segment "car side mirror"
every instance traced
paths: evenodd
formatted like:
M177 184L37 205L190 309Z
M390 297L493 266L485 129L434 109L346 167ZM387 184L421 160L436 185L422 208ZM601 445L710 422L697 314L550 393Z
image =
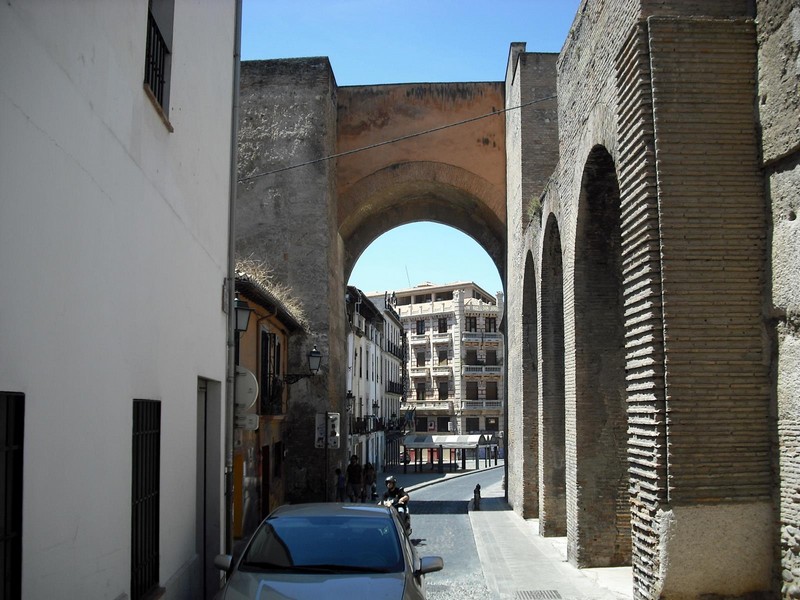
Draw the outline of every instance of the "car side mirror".
M232 555L219 554L214 559L214 566L218 569L226 572L226 573L230 571L232 563Z
M438 556L428 556L420 558L420 567L415 574L417 576L429 573L440 571L444 568L444 562L442 558Z

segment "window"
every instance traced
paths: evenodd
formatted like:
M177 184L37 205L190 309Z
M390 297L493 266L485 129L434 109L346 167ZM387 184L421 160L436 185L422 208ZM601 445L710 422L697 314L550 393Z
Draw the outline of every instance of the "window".
M498 365L497 358L497 351L493 350L487 350L485 360L486 365Z
M281 347L275 334L262 329L260 356L261 366L260 389L261 393L260 404L260 414L282 414L283 410L282 401L282 384L279 378L281 363Z
M416 334L419 335L424 335L425 333L425 321L423 320L417 320L416 323Z
M497 330L496 321L496 317L485 317L485 332L496 332Z
M468 433L474 433L480 431L480 417L466 417L466 429Z
M447 318L439 318L438 321L438 333L447 333L448 329L448 323Z
M440 349L439 351L438 349L438 364L444 366L448 365L448 350L444 349Z
M466 317L466 331L471 332L477 332L477 317L471 316L473 317Z
M486 417L486 431L498 432L498 419L495 417Z
M24 399L24 394L0 392L0 449L3 458L0 481L0 495L2 511L0 525L0 552L2 556L0 563L0 598L21 598L22 553L23 471Z
M465 364L470 365L478 365L477 350L467 350L465 358Z
M164 120L168 119L169 96L171 73L171 54L174 8L174 0L149 0L146 45L144 84L163 114Z
M442 381L438 383L438 392L440 400L446 400L448 397L448 381Z
M419 382L421 383L417 383L416 388L416 392L417 400L420 401L424 401L425 399L426 394L425 383Z
M470 382L466 382L466 398L469 400L478 400L478 383L474 381Z
M486 382L486 387L485 391L486 395L486 400L498 400L498 386L497 382Z
M415 419L415 431L428 431L428 421L427 417L419 417Z
M159 507L160 485L160 424L161 402L148 400L133 400L132 462L131 561L131 600L139 600L157 589L159 578Z
M437 432L448 432L450 423L450 417L446 416L437 417Z
M421 367L425 366L426 362L426 358L425 353L423 350L422 352L418 352L416 353L416 357L417 367Z

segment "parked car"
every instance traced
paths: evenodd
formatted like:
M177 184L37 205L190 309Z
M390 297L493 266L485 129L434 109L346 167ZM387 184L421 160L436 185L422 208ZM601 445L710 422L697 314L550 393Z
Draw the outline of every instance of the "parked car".
M419 557L412 543L404 533L395 511L387 507L362 504L314 503L282 506L271 513L254 532L240 558L235 560L229 555L218 555L214 565L228 573L226 585L217 598L224 600L282 598L300 600L326 598L413 600L424 600L426 596L425 574L443 569L443 559L437 556Z

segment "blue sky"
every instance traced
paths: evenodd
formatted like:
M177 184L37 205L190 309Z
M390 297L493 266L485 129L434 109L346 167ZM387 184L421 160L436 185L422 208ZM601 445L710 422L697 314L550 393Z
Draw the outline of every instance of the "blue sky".
M243 0L242 60L319 56L328 56L339 86L393 83L472 81L503 81L510 43L526 41L528 52L559 52L565 40L581 0ZM471 279L492 294L502 289L498 273L485 251L468 236L452 228L432 223L415 223L391 230L371 244L358 260L349 283L365 291L400 289L426 281L444 283ZM398 249L402 249L404 261L397 261Z

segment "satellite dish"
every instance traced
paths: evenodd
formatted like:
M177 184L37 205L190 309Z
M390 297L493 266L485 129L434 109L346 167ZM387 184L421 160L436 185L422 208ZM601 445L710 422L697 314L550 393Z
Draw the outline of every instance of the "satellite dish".
M237 410L242 411L247 410L255 404L258 394L258 384L256 376L250 371L244 367L236 365L235 391L234 398Z

